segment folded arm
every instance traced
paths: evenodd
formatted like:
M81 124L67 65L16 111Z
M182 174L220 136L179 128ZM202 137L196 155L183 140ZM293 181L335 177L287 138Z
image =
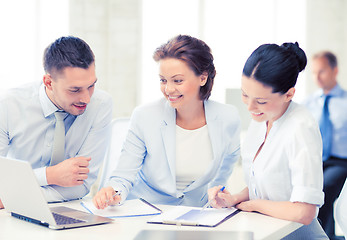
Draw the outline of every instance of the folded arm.
M259 199L255 199L257 200L253 200L242 202L236 206L239 209L246 211L253 212L253 211L262 213L273 217L282 219L296 222L301 223L305 225L309 225L312 221L316 215L316 211L317 207L315 205L306 203L299 202L279 201L274 201Z

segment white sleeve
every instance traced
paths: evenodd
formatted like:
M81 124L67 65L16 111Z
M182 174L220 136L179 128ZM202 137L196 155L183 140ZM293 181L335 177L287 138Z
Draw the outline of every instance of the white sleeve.
M287 153L290 159L289 164L291 171L291 178L293 189L290 200L292 202L303 202L313 204L318 206L322 206L324 202L323 183L322 152L322 142L318 126L315 122L307 120L309 121L302 121L300 124L296 125L296 129L293 129L294 132L293 137L289 142L290 145L286 148L288 152Z

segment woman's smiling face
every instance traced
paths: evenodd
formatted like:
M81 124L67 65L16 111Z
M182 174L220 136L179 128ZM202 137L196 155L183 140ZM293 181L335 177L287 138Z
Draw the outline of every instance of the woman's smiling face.
M242 92L242 98L243 102L247 105L248 110L251 114L252 119L259 122L268 121L273 122L280 118L284 113L287 109L288 105L294 94L295 90L294 88L289 89L287 93L283 94L279 93L274 93L272 88L263 84L252 78L247 77L243 75L242 78L241 88Z
M183 60L172 58L166 58L159 61L159 70L160 82L161 90L166 99L170 102L171 106L178 110L183 107L185 108L190 106L194 106L197 103L202 101L199 96L200 92L200 87L205 85L208 76L204 75L196 76L196 75Z

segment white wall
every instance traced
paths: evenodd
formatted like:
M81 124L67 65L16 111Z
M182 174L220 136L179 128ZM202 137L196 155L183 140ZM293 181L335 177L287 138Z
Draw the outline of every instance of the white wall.
M307 38L307 46L306 52L310 60L310 58L318 51L325 50L329 50L336 54L338 59L339 69L338 81L339 81L343 88L347 89L347 1L343 0L307 0L307 30L306 34ZM317 89L310 74L307 74L307 85L306 92L309 93ZM306 72L311 73L310 62L309 60L308 66Z
M183 1L165 0L87 0L8 0L0 2L0 15L1 29L0 48L2 55L0 59L0 89L9 87L42 78L42 53L45 47L56 38L68 34L79 36L87 41L95 52L99 87L112 94L114 101L114 117L129 116L134 107L148 99L147 84L154 82L149 89L153 89L161 95L157 87L157 75L146 75L147 63L153 63L151 55L155 47L164 42L173 35L179 33L190 34L202 38L212 47L216 60L217 74L215 87L211 98L224 102L225 87L239 87L239 74L242 70L243 63L252 50L261 43L268 42L299 41L309 58L318 50L332 50L338 56L340 73L338 79L342 86L347 89L347 0L261 0L234 1L224 0L193 0L187 4ZM310 60L306 71L302 74L303 80L299 79L297 87L297 96L304 96L317 88L311 79ZM148 29L156 32L155 43L149 47L142 45L143 40L150 41ZM148 14L146 7L152 8L156 6L151 22L146 22L144 14ZM184 12L184 21L177 20ZM256 35L258 42L251 42ZM242 55L234 52L241 49ZM22 74L18 75L19 68ZM265 7L264 12L260 7ZM69 14L65 13L69 8ZM228 46L225 50L222 46Z
M107 91L112 95L114 102L113 117L123 117L130 116L132 111L137 104L140 90L141 60L141 0L70 0L69 4L70 12L70 34L80 37L86 41L92 48L96 57L97 87Z
M42 80L43 72L42 61L44 48L57 38L68 33L68 24L69 20L67 12L68 6L68 0L0 0L0 58L0 91L6 89L18 86L29 82Z
M157 66L152 59L152 55L155 48L164 43L170 38L178 34L187 34L204 40L210 47L215 59L214 63L217 73L214 83L211 99L222 102L226 101L225 88L240 88L242 68L247 58L255 48L262 44L267 43L299 42L301 46L305 46L305 27L306 7L306 2L301 0L245 0L241 1L219 0L192 0L188 1L182 0L175 0L174 5L172 0L145 0L143 4L143 56L142 66L143 70L142 81L142 101L149 101L157 98L162 95L158 89L158 71ZM296 96L305 94L298 90ZM299 81L299 85L304 85L304 81ZM295 18L290 17L295 11Z

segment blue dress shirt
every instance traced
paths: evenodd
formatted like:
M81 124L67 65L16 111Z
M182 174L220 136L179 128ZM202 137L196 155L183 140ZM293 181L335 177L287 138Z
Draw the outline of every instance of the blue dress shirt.
M44 85L40 82L34 82L26 85L22 87L9 90L7 93L0 97L0 155L16 159L24 160L30 162L45 195L47 201L60 201L80 198L86 195L97 178L99 167L104 158L105 153L110 140L110 134L112 115L112 98L106 93L96 89L85 111L82 115L76 116L69 115L64 121L66 133L65 140L65 159L81 156L87 157L91 157L88 176L83 185L71 187L64 187L53 185L48 185L46 177L46 168L49 164L51 158L54 136L55 121L54 112L58 109L50 100L46 94Z
M347 158L347 150L346 146L347 138L347 92L344 90L337 84L329 93L330 98L328 107L329 109L330 120L333 126L333 134L331 146L331 155L340 158ZM320 89L310 97L306 99L304 103L311 112L318 123L321 116L325 98L322 89Z

